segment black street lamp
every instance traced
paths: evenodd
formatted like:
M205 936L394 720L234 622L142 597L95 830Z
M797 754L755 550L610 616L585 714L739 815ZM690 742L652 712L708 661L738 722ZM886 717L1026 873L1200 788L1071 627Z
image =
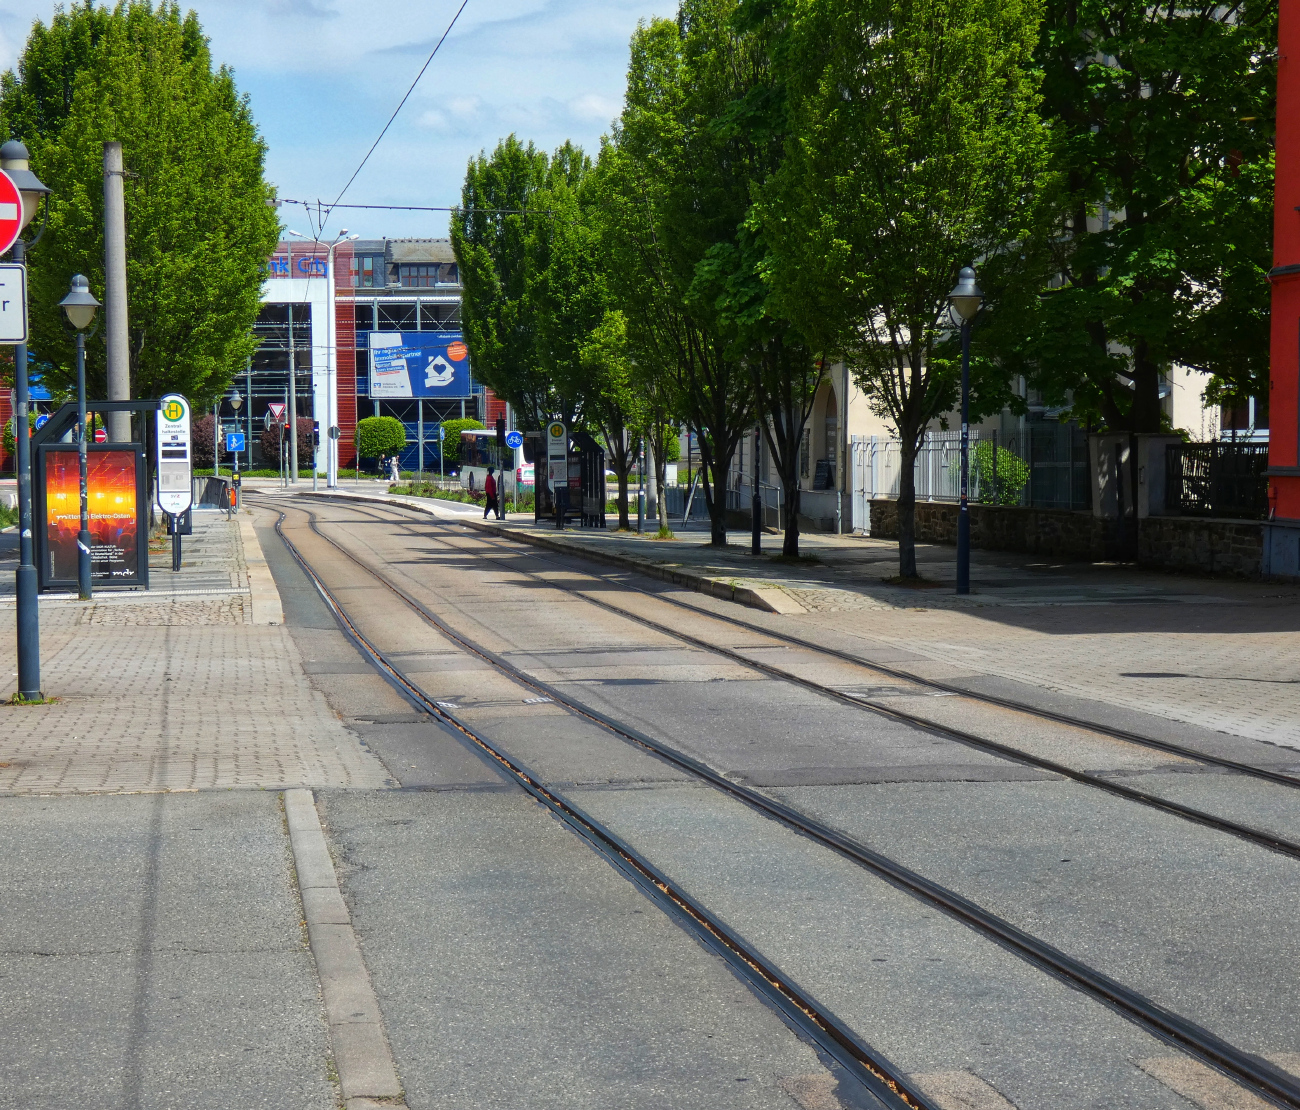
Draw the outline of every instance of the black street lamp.
M38 592L38 579L33 554L33 530L31 451L29 428L30 395L27 363L28 352L26 343L15 346L14 386L15 404L14 422L18 487L20 557L15 580L16 592L18 697L25 700L41 700ZM22 222L24 229L35 215L41 200L51 192L29 168L29 150L20 142L11 140L0 146L0 167L12 180L22 199ZM14 263L25 264L26 243L20 237L12 247L11 258Z
M88 521L87 464L87 423L85 369L85 330L90 327L100 303L92 296L85 275L77 274L72 279L69 292L60 303L69 322L76 331L78 426L78 441L80 520L78 539L78 583L79 595L82 600L90 600L92 595L92 575L91 538Z
M968 498L969 486L969 367L971 322L979 310L983 295L976 282L976 271L968 266L960 270L957 284L949 294L950 305L960 317L962 353L961 384L960 496L957 542L956 594L970 594L970 523Z

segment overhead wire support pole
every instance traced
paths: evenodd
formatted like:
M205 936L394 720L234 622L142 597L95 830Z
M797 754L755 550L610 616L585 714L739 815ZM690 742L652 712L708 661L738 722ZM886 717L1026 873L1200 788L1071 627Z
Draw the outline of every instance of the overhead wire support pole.
M290 424L289 455L289 484L297 484L298 480L299 459L297 442L298 414L296 379L297 373L293 329L293 305L289 303L287 307L288 317L288 336L289 358L288 395L287 400Z
M103 150L105 286L104 291L107 358L107 399L112 400L130 400L130 373L124 195L124 168L122 144L118 142L104 142ZM130 413L108 413L109 441L121 443L130 440Z

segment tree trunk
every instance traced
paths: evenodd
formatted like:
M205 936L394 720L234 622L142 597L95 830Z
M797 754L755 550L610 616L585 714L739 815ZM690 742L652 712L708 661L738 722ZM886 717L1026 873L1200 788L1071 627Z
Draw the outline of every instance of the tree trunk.
M666 436L661 439L655 460L656 476L658 487L658 517L660 530L666 532L670 530L669 517L667 508L665 491L666 487L667 449L667 440Z
M1133 348L1133 383L1134 389L1130 414L1129 427L1132 432L1159 432L1161 428L1161 410L1159 393L1160 379L1160 367L1151 359L1149 346L1144 339Z
M615 471L618 487L617 503L619 523L618 528L624 531L630 530L630 523L628 499L628 470L624 469Z
M658 515L658 496L656 454L652 437L647 435L645 439L646 489L646 515L648 519L656 519Z
M724 485L720 488L723 495L721 503L715 501L709 504L711 520L711 546L720 547L727 547L726 524L725 515L726 511L725 504L725 478ZM719 488L715 486L715 494Z
M917 437L915 431L901 430L900 441L901 453L900 492L897 504L899 531L899 577L903 579L914 579L918 578L915 547L915 465Z
M797 558L799 554L800 525L798 519L800 504L800 487L797 473L793 471L789 474L781 473L783 489L784 534L782 555L786 557Z

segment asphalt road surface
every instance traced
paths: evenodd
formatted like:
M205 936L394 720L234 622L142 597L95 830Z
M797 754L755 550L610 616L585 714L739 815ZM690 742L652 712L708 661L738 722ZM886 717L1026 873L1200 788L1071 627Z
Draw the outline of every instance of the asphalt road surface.
M856 1107L880 1103L735 971L466 740L471 731L601 824L845 1026L934 1106L1049 1110L1266 1106L1270 1103L1117 1008L923 899L601 724L602 717L807 815L1190 1024L1283 1084L1300 1085L1300 934L1295 925L1300 858L958 739L953 727L1292 841L1300 838L1296 790L1197 761L1195 749L1276 767L1277 748L1182 729L1189 757L955 698L776 640L653 596L664 589L397 508L285 496L258 500L258 532L311 678L400 787L317 795L410 1107ZM280 512L287 538L364 638L403 678L465 727L459 732L403 696L350 639L274 528ZM908 709L910 719L829 697L818 685Z

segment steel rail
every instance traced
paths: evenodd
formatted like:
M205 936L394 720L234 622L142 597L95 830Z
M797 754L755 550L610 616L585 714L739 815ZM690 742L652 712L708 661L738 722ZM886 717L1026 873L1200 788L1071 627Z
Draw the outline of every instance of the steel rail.
M938 1106L918 1091L902 1070L862 1040L843 1021L771 963L615 833L551 787L522 762L504 753L482 734L430 696L364 635L338 600L283 529L286 513L279 508L275 531L352 642L410 704L461 733L493 765L564 822L679 923L685 927L773 1005L798 1029L862 1084L887 1110L939 1110ZM384 579L353 559L360 568L386 586ZM315 528L314 514L308 514L316 534L332 543Z
M922 677L787 633L773 630L736 617L718 613L670 596L663 592L644 588L619 577L582 568L581 573L599 581L610 583L695 614L756 633L786 644L818 653L882 675L1116 739L1300 790L1300 777L1205 752L1179 744L996 695L974 691L956 685ZM434 518L417 508L376 498L349 497L350 500L408 512L415 515L419 522L453 523L502 542L529 547L532 557L559 566L565 566L554 556L564 554L574 559L590 561L592 555L579 551L561 553L550 549L540 549L524 540L494 530L485 530L472 523ZM636 620L636 615L613 606L605 607ZM573 587L550 583L557 588L577 593ZM635 569L627 568L625 576L638 573Z
M1300 1081L1018 927L977 904L790 806L728 779L705 764L568 696L526 673L487 648L456 631L409 594L321 531L314 513L303 509L313 532L390 591L447 638L574 713L598 723L617 736L642 747L766 815L844 856L999 944L1044 971L1061 978L1156 1037L1174 1045L1278 1106L1300 1110ZM302 559L287 537L283 538L301 564Z
M790 634L772 630L742 619L708 610L658 591L646 589L613 576L583 569L583 573L597 580L614 584L692 613L753 632L787 644L828 656L889 677L1128 742L1293 788L1300 789L1300 777L1205 752L1179 744L996 695L973 691L956 685L922 677ZM529 546L526 541L496 532L488 533L469 524L471 531L523 546ZM533 557L563 567L554 556L561 553L539 554L534 547ZM636 620L635 615L623 610L606 606ZM585 554L574 550L572 557L581 560ZM550 583L558 588L578 592L571 587ZM465 526L465 522L439 521ZM629 567L627 575L638 573Z
M755 659L739 651L714 644L587 594L579 588L555 582L528 570L507 566L508 570L569 593L601 609L705 651L715 654L781 681L788 682L845 705L893 718L923 731L1020 764L1059 775L1088 786L1234 837L1294 859L1300 859L1300 844L1281 835L1247 825L1048 759L953 726L940 723L874 699L857 696ZM455 550L461 550L441 536L424 537ZM599 575L601 581L614 582Z

